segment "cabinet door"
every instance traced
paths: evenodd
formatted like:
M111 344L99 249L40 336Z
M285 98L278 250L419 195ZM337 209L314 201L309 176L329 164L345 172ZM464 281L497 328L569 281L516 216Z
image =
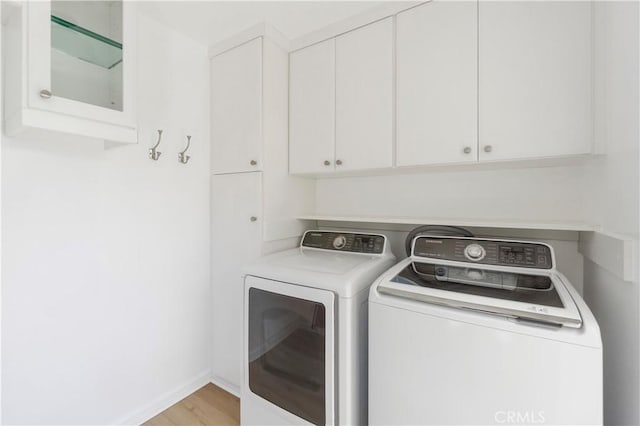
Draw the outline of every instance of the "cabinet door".
M29 107L123 126L136 127L135 121L136 27L135 2L114 1L110 2L78 2L54 1L27 2L26 38L27 42L27 92L26 97Z
M290 173L317 173L330 172L334 170L335 127L335 43L334 38L294 52L290 54L290 106L289 163Z
M212 368L215 377L238 389L240 385L242 361L243 287L242 269L244 265L260 256L261 246L261 188L262 174L258 172L220 175L212 176L211 236L212 240L212 327L213 331Z
M388 167L392 167L393 123L393 31L392 18L387 18L336 38L336 170L341 171Z
M479 2L479 130L480 160L486 160L555 156L588 153L591 149L591 2L548 2Z
M261 170L262 163L262 38L258 38L218 55L211 60L211 153L212 168L214 173L225 173Z
M397 166L404 166L426 164L472 162L477 161L477 2L459 2L433 1L397 15L396 53L397 61Z

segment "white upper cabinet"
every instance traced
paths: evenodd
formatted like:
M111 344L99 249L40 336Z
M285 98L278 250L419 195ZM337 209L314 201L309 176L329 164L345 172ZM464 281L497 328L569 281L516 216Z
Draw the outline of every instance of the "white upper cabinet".
M592 139L591 26L591 2L479 2L479 143L481 160L494 160L572 155L590 152Z
M473 162L477 160L477 2L458 2L432 1L397 15L396 41L397 69L397 136L396 159L398 166L407 166L429 164Z
M213 174L262 170L262 63L263 41L260 37L213 57L210 64L211 80L211 157Z
M23 2L21 11L8 22L6 31L7 79L5 120L8 134L13 135L29 129L40 129L129 143L137 143L135 92L137 30L135 2L111 1L77 2L54 1Z
M592 153L592 4L586 1L572 2L537 1L515 2L442 1L434 0L348 32L291 54L290 104L290 172L316 174L438 164L452 164L554 157Z
M334 171L335 123L335 40L331 39L291 53L290 58L290 131L289 135L290 145L289 153L290 157L290 173L321 173Z
M393 131L393 22L391 17L338 36L335 41L336 119L336 171L346 171L392 167Z
M294 52L290 56L290 173L315 174L391 167L393 154L393 18L388 18L336 37Z

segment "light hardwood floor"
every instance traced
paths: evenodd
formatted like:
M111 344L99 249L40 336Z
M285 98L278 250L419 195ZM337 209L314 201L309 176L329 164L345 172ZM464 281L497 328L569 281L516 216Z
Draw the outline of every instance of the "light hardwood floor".
M216 386L212 384L208 384L186 398L180 401L161 413L154 417L144 424L146 426L180 426L193 425L216 426L239 425L240 419L240 403L238 398Z

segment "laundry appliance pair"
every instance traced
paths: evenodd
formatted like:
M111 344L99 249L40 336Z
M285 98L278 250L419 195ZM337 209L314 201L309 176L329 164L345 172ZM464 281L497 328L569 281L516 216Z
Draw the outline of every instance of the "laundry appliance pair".
M602 424L602 348L598 326L587 306L563 274L557 272L553 247L537 242L475 238L468 233L442 232L438 235L409 234L407 247L410 255L397 263L384 234L326 231L306 231L299 247L265 257L247 268L245 282L243 381L241 395L241 423L247 425L358 424Z

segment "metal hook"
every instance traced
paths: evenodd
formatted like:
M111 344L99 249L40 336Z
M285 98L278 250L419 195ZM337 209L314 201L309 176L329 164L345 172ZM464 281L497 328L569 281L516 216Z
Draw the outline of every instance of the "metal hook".
M158 147L161 141L162 135L163 130L157 129L158 135L158 139L156 143L153 147L149 149L149 158L155 161L157 161L162 153L159 151L157 151L157 147Z
M183 164L187 164L190 158L190 156L186 155L186 151L188 150L190 146L191 136L187 134L187 144L184 150L179 153L178 157L179 161Z

